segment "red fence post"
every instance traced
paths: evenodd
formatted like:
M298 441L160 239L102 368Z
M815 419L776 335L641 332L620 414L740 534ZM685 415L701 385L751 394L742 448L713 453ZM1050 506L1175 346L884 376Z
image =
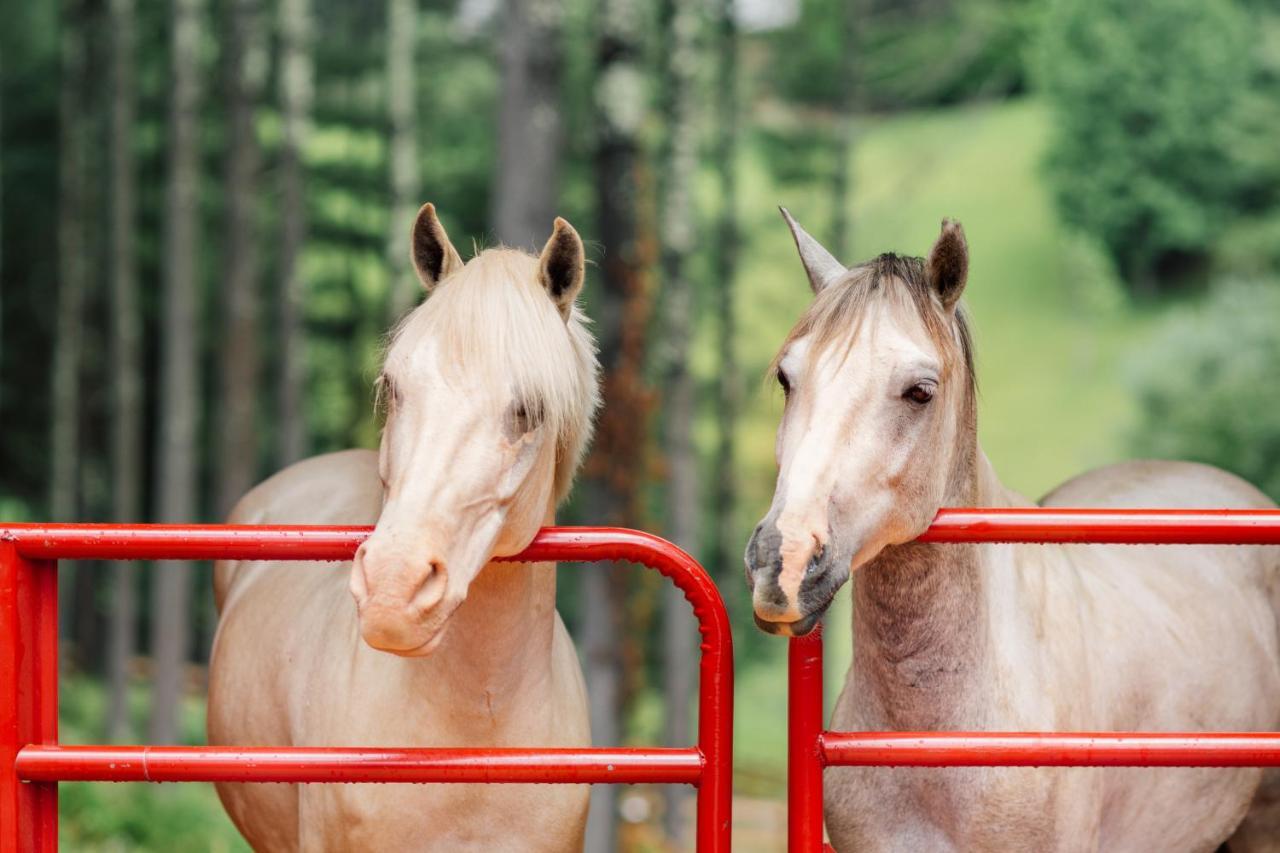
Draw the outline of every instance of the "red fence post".
M817 853L823 849L823 769L820 753L820 739L823 728L823 656L822 629L820 625L808 635L790 640L789 650L788 839L788 850L792 853Z
M0 541L0 850L51 853L57 850L57 783L19 783L15 766L18 750L28 744L52 744L57 742L57 593L56 562L23 558L14 542Z

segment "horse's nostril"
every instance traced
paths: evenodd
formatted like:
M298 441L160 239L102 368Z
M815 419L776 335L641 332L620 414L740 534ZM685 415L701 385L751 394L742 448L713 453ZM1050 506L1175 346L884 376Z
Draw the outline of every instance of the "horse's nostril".
M424 613L440 602L444 595L446 585L447 575L444 564L437 560L433 560L428 563L427 570L411 600L411 606L420 613Z
M816 573L821 565L825 554L825 546L819 543L810 557L806 566L806 576Z
M358 604L366 599L368 595L368 585L365 573L364 547L362 544L357 551L352 566L349 587L350 593Z

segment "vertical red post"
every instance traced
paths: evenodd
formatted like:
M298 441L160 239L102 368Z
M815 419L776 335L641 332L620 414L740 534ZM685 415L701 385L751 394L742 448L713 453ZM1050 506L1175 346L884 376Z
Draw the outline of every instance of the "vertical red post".
M57 783L24 783L17 780L15 761L19 749L28 744L52 744L57 742L57 594L56 562L22 557L15 543L0 541L0 851L20 853L55 853L57 846Z
M698 743L704 762L698 788L696 826L697 850L712 853L729 853L731 846L732 814L733 698L733 659L730 630L724 608L717 596L712 605L702 604L695 606L704 635L701 649L699 719ZM715 630L707 631L708 624L715 624Z
M820 853L823 849L823 767L820 752L820 739L823 727L823 650L821 625L808 635L790 640L789 646L788 843L789 853Z

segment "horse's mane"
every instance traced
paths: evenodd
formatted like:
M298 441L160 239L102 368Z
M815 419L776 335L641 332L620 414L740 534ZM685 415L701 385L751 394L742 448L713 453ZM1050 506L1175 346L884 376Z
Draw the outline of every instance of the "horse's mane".
M928 282L923 258L884 253L874 259L853 267L817 294L806 311L793 328L770 366L770 375L776 373L782 355L793 341L809 336L814 357L832 346L848 347L852 345L867 307L873 299L910 299L930 337L950 366L957 359L961 359L971 393L976 391L973 342L967 316L963 307L958 305L952 321Z
M447 368L454 368L457 379L490 388L513 389L519 403L538 414L557 437L559 455L554 489L558 501L565 497L590 439L599 398L595 341L587 327L588 321L575 304L566 323L538 279L538 259L522 251L506 248L493 248L482 251L458 272L444 280L424 303L411 312L390 332L386 357L390 359L425 336L439 341Z

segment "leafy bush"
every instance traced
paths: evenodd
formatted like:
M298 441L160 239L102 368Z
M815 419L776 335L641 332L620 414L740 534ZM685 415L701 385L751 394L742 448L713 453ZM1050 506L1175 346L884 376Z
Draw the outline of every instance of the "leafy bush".
M1280 364L1280 282L1235 284L1220 288L1203 304L1172 318L1136 366L1137 385L1143 413L1132 443L1139 454L1152 457L1185 459L1213 464L1244 477L1280 501L1280 384L1276 380Z
M213 787L207 784L87 783L63 783L59 785L59 820L60 850L111 853L118 851L210 851L245 851L249 849L223 811ZM101 684L86 677L66 677L60 685L60 737L65 743L103 742L106 696ZM196 744L204 742L204 697L192 695L184 701L182 720L183 743ZM150 692L140 689L131 692L129 704L133 721L132 741L143 739Z
M1203 268L1211 244L1237 212L1257 169L1243 146L1251 108L1258 104L1247 96L1258 81L1260 51L1253 36L1253 16L1232 0L1165 0L1159 3L1133 3L1128 0L1053 0L1044 18L1040 41L1038 79L1055 110L1056 127L1048 156L1048 169L1063 219L1101 241L1132 288L1147 293Z

